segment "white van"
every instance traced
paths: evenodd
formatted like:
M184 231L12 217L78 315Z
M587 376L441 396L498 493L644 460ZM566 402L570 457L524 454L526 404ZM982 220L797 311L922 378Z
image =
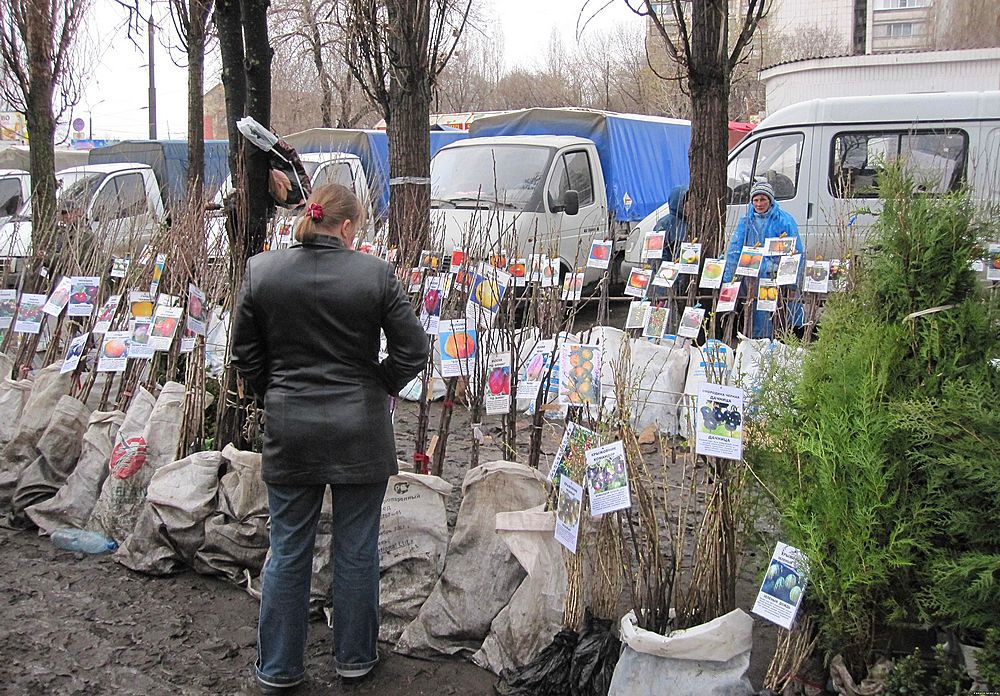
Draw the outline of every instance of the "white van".
M878 210L876 164L903 158L928 192L941 193L968 185L975 200L982 204L1000 204L1000 91L918 94L818 99L787 106L768 117L730 152L727 175L730 198L726 218L727 237L746 211L749 190L755 180L769 180L781 205L797 222L808 253L835 257L858 245ZM627 251L641 248L641 239L667 211L664 205L641 222L631 235Z

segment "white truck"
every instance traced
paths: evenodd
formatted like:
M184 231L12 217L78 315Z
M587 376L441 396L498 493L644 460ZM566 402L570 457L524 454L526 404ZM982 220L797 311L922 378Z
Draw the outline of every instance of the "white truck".
M879 209L877 171L881 163L902 160L929 194L943 193L967 186L974 200L983 206L1000 204L1000 91L918 94L818 99L788 106L767 117L730 152L727 173L730 199L726 214L726 228L730 235L747 208L749 190L756 179L771 182L780 205L796 220L808 254L836 257L864 242L864 232L872 224ZM630 237L629 249L639 250L643 237L667 211L661 207L637 225Z
M563 271L585 266L592 240L614 240L613 272L618 270L630 225L664 202L672 188L688 182L687 152L690 140L690 125L687 121L577 109L532 109L483 117L472 122L469 138L442 148L431 161L432 230L443 230L446 251L469 244L518 256L556 251ZM585 279L588 283L598 278L592 268Z

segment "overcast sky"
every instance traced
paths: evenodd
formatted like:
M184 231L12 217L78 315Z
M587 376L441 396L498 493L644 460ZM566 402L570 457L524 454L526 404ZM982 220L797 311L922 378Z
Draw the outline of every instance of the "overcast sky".
M92 45L94 70L83 99L72 115L84 122L84 137L88 135L92 118L93 137L115 139L148 137L148 85L146 36L138 37L138 46L130 42L122 30L115 30L122 20L120 11L111 2L98 2L89 20L88 30ZM486 5L484 9L495 17L503 33L506 63L507 68L517 65L532 66L540 63L553 29L557 29L568 46L575 42L578 17L587 0L494 0L492 8ZM164 42L174 40L166 3L156 2L154 11L161 29L157 42L154 64L156 75L158 137L186 138L186 72L172 63ZM584 31L584 37L603 26L632 22L640 30L641 24L627 8L623 0L614 0ZM206 89L218 82L219 65L214 57L206 70ZM585 17L609 0L590 0Z

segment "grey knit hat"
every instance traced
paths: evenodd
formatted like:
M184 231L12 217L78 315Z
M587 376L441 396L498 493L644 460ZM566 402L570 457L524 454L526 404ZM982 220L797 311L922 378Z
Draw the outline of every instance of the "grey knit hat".
M750 200L752 200L754 196L761 194L766 195L773 204L774 198L774 191L772 186L766 181L756 181L750 191Z

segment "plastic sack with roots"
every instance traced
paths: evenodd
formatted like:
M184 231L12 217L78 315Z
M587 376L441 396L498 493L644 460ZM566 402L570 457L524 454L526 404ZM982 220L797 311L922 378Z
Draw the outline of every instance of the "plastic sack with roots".
M414 621L406 627L396 647L397 652L416 655L453 654L463 651L473 652L479 649L494 619L507 604L526 574L495 530L497 513L525 510L545 503L547 481L537 470L512 462L498 461L481 465L468 472L462 486L463 498L443 573Z
M133 531L145 498L147 487L157 468L174 461L181 435L182 413L185 396L184 385L169 381L163 387L148 417L134 436L131 408L127 414L109 461L110 474L106 480L86 528L98 532L122 544Z
M31 391L22 408L13 436L0 453L0 504L8 502L21 471L38 457L37 443L48 424L58 402L69 390L71 374L59 375L60 364L54 364L38 371L31 383Z
M83 528L91 513L108 473L108 463L115 438L125 417L123 411L104 411L91 414L83 439L80 456L75 468L53 498L28 507L24 512L39 528L41 534L48 534L58 528ZM144 394L149 397L147 404L151 410L153 397L142 391L133 402L133 408L144 401L139 398Z
M85 404L73 397L66 395L59 400L51 416L49 423L37 444L38 457L20 473L12 499L11 508L12 518L25 527L34 525L24 514L25 508L45 501L56 495L76 466L82 450L82 438L86 431L90 413Z
M509 604L501 610L490 626L490 631L478 652L472 656L473 662L499 675L503 671L516 669L529 663L549 644L562 627L567 579L560 545L554 537L555 511L545 512L542 506L522 512L497 513L496 518L496 531L528 575L512 595Z
M754 691L746 675L750 660L753 619L741 610L737 609L721 617L689 629L675 631L666 636L639 628L633 611L623 617L620 624L621 634L625 647L616 666L608 694L612 696L661 696L665 694L697 694L701 696L750 696Z
M260 573L269 548L268 522L269 518L266 488L261 478L261 454L238 450L230 444L221 453L229 470L220 478L214 511L206 520L204 526L204 540L193 561L193 568L199 573L224 576L234 582L241 582Z
M28 379L14 380L7 377L0 384L0 447L7 445L15 435L17 431L17 426L26 403L32 389L32 380Z

